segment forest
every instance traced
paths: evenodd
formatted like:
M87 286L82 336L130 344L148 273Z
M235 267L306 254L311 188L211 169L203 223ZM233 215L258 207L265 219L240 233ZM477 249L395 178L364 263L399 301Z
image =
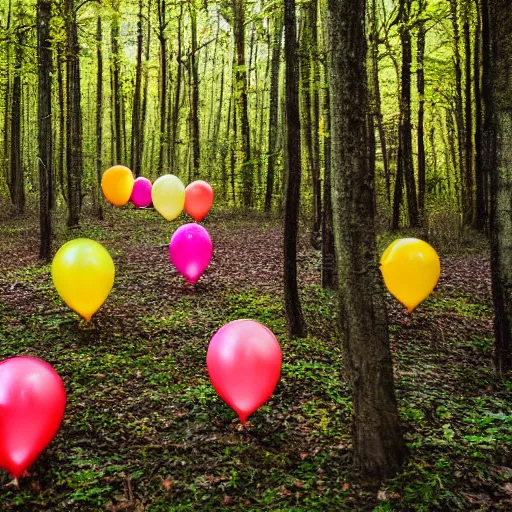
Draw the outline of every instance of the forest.
M0 506L2 510L172 511L201 510L296 511L511 511L512 499L512 2L508 0L0 0L0 457Z

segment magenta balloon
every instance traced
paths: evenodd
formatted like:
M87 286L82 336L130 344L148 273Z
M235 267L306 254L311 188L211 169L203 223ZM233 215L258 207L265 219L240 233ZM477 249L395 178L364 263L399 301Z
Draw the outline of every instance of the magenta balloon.
M135 180L131 197L130 199L136 208L143 208L148 207L152 200L151 192L152 190L152 185L150 180L144 177L140 177Z
M171 261L180 274L181 274L192 284L198 281L202 274L209 264L212 256L212 243L209 235L205 228L198 224L190 223L181 226L175 231L171 239L169 249Z

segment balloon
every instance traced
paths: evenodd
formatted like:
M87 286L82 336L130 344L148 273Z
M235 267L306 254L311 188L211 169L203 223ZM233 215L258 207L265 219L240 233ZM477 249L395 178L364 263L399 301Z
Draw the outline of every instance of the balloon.
M33 463L55 436L63 419L66 402L66 394L62 380L49 364L39 359L31 357L14 357L0 363L0 467L10 472L15 478L19 478Z
M209 235L205 228L200 225L194 223L190 223L181 226L175 231L171 238L169 248L170 258L173 264L180 273L191 283L196 283L209 264L211 259L213 249L211 240Z
M269 329L256 321L248 320L236 320L225 325L215 333L209 344L207 355L207 366L211 382L219 395L238 415L242 423L246 422L247 418L270 398L279 380L282 360L282 352L276 337Z
M138 177L134 182L132 193L130 199L136 208L145 208L149 206L152 200L151 193L152 189L152 185L150 180L144 177Z
M396 240L390 244L383 254L380 262L382 274L388 291L405 306L409 312L415 309L433 290L436 285L440 275L440 260L435 250L427 243L421 240L413 238L405 238Z
M88 321L106 300L113 286L115 273L115 268L111 257L107 250L98 242L84 238L79 238L70 241L63 245L56 254L52 263L52 275L55 286L59 294L69 307L78 313Z
M168 174L158 178L154 183L152 189L152 199L155 209L167 220L172 220L178 217L183 210L185 199L185 188L180 179L173 175Z
M104 172L102 177L101 186L105 198L111 203L116 206L122 206L128 203L130 199L134 185L134 179L131 170L124 166L120 165L116 165Z
M185 202L184 209L193 219L199 222L207 215L213 203L214 196L212 188L207 182L200 180L190 183L185 190Z

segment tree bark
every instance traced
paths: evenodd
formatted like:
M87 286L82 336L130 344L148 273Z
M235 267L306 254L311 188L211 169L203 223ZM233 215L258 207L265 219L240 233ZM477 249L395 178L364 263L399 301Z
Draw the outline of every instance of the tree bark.
M112 67L112 91L114 107L114 130L115 152L115 157L117 164L123 163L122 145L121 112L120 68L119 38L120 36L120 14L119 10L120 6L120 0L112 0L113 13L111 31Z
M476 0L475 49L473 53L473 79L475 94L475 216L473 220L473 224L478 231L485 232L487 224L487 215L484 198L484 189L482 151L482 132L484 120L482 106L482 98L483 92L481 84L481 75L480 68L482 64L480 60L482 40L482 4L481 0Z
M193 167L192 179L198 179L200 167L200 139L199 116L199 84L197 54L197 11L192 1L190 4L191 30L191 49L189 67L189 73L191 73L191 102L190 109L191 131L190 129L193 154L193 159L192 163Z
M282 33L283 29L282 14L278 10L274 20L274 36L272 46L272 52L270 78L269 105L268 144L267 174L266 181L266 189L264 209L267 213L271 210L274 185L276 161L277 161L277 138L278 126L279 104L279 79Z
M491 85L490 103L485 105L486 110L490 113L492 122L490 135L487 141L490 158L491 212L491 264L495 321L494 325L495 331L494 360L497 371L504 376L512 370L512 296L509 292L512 288L512 219L510 213L510 206L512 202L512 93L510 86L512 78L512 4L507 0L489 0L489 24L491 40L491 56L490 67L484 71L491 73L483 82Z
M50 34L51 0L38 0L37 7L38 63L38 154L39 196L40 241L39 258L46 261L50 259L52 246L52 192L53 188L52 177L52 113L51 109L52 99L52 56Z
M12 98L10 122L10 134L11 138L10 151L10 190L12 203L14 207L14 213L18 215L23 213L25 208L25 198L24 173L22 159L21 128L21 102L22 98L21 77L24 58L25 33L26 29L19 26L16 30L16 39L14 71L12 90Z
M424 136L424 115L425 93L424 55L425 53L425 24L422 20L418 25L417 46L417 82L418 104L418 125L417 130L418 152L418 205L420 218L423 222L424 218L425 208L426 169L426 162Z
M68 227L77 227L79 224L82 196L81 186L83 171L82 138L82 123L80 83L79 47L76 13L73 0L65 0L65 13L67 40L66 93L66 108L67 112L66 123L66 154L68 201L68 218L67 223Z
M463 218L464 224L468 226L472 224L474 219L474 204L473 195L474 191L473 176L473 116L472 89L473 83L471 77L472 60L471 59L472 48L471 43L469 12L470 7L469 0L465 0L464 9L464 20L463 25L465 56L465 128L464 133L465 137L464 148L465 161L464 172L465 170L464 181L465 199L463 203Z
M101 178L103 170L102 156L103 144L103 76L102 25L101 14L98 14L97 20L96 37L97 71L96 96L96 177L97 215L98 219L103 220L103 210L101 204Z
M5 173L5 180L8 185L10 184L10 171L9 167L10 161L10 148L9 144L10 132L10 113L11 91L11 52L9 46L6 47L6 81L4 97L4 122L3 145L3 158ZM10 32L11 22L12 2L9 0L5 30Z
M170 167L172 173L176 174L178 170L179 160L178 156L179 154L177 145L178 143L178 128L180 109L180 104L182 84L183 67L182 58L182 31L183 5L181 2L178 19L177 40L177 51L176 58L178 67L176 77L176 85L174 93L174 102L171 123L171 156Z
M240 123L241 149L242 165L241 163L242 194L243 204L246 208L252 206L253 197L254 175L254 164L251 157L250 132L248 109L247 86L247 71L245 61L245 9L243 0L232 0L232 4L234 21L234 35L236 51L235 84L235 94L237 110L237 116Z
M146 66L144 66L143 75L143 84L141 117L140 130L141 133L139 142L140 146L137 155L136 169L140 169L140 174L142 174L145 143L145 136L144 138L146 124L147 114L148 93L149 81L149 76L148 69L150 57L151 25L151 0L148 1L146 20L147 20L145 56L145 60ZM149 154L148 150L145 154Z
M143 1L139 0L139 9L137 25L137 53L136 62L135 85L132 116L132 126L130 156L130 167L138 178L141 174L141 161L139 157L141 137L143 136L143 132L141 128L141 104L142 82L142 67L143 45Z
M365 0L327 0L329 34L332 149L332 189L338 281L340 326L342 335L346 376L352 384L354 406L353 439L355 465L364 477L378 480L391 477L401 469L405 454L405 446L400 429L398 411L394 392L393 369L388 334L388 325L383 286L377 261L374 202L374 170L370 166L367 115L368 109L366 63L366 39L364 31Z
M159 127L160 137L158 164L160 170L164 169L164 160L168 142L166 128L167 85L167 38L165 31L168 23L166 20L166 0L157 0L158 26L158 37L160 48L160 82L159 86L160 118L160 123Z
M306 337L306 327L303 317L297 282L297 242L300 198L301 168L301 159L299 97L299 77L297 65L297 48L296 25L295 0L284 0L284 9L285 51L286 75L285 85L287 134L286 141L287 147L286 170L287 179L285 196L284 231L284 278L285 308L288 333L289 337Z

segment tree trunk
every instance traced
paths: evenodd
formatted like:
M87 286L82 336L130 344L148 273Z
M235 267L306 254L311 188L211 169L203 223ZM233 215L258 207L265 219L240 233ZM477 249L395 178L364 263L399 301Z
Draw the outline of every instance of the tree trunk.
M96 102L96 177L97 215L98 219L103 220L103 210L101 204L101 178L103 170L102 156L103 144L103 111L102 107L103 103L103 78L102 25L101 14L98 14L97 21L96 39L97 67Z
M449 0L450 2L452 24L454 36L454 55L455 77L456 86L455 95L455 112L457 131L457 142L459 173L462 191L462 202L463 208L467 201L467 193L464 181L465 175L464 165L465 163L463 151L464 131L463 109L462 102L462 73L460 52L459 45L460 38L457 14L457 0Z
M65 163L65 156L66 152L65 148L66 126L65 120L66 106L64 89L63 66L62 43L57 44L57 75L58 93L59 115L59 141L58 164L58 175L59 187L63 197L66 201L68 200L67 196L66 185L64 177Z
M3 159L5 171L5 180L8 185L10 184L10 171L9 167L10 159L9 134L10 126L10 106L11 80L10 76L11 68L11 53L9 44L6 49L6 82L4 98L4 122L3 145ZM5 30L9 33L11 26L11 12L12 2L9 0Z
M285 89L286 105L287 147L286 170L287 179L285 196L284 231L284 287L287 328L289 337L306 337L306 327L303 317L298 290L297 277L297 242L299 214L301 174L300 113L299 108L299 77L297 65L297 48L296 25L295 0L285 0L284 7L285 51L286 74Z
M392 228L396 230L399 226L399 208L402 197L401 187L405 184L407 199L409 222L410 227L419 227L419 218L412 150L411 100L411 72L412 54L410 29L408 25L411 0L405 0L403 24L400 35L402 50L402 61L401 84L399 139L397 162L397 175L395 189Z
M120 0L112 0L113 13L111 30L112 62L112 80L113 88L112 90L114 106L114 126L115 148L115 157L117 165L123 163L122 144L121 115L121 101L120 78L120 56L119 47L120 25Z
M158 164L158 169L162 170L164 167L164 160L168 142L167 138L166 125L167 88L167 38L165 31L168 23L166 20L166 0L157 0L158 25L158 37L160 49L160 67L159 72L160 76L159 91L160 113L160 122L159 126L160 138Z
M142 101L141 122L139 128L141 133L139 142L140 146L137 152L137 159L135 167L136 169L140 169L140 174L142 174L143 162L145 143L145 133L147 114L148 91L149 81L148 67L150 58L151 22L151 0L148 3L146 19L147 21L147 32L145 52L145 61L146 65L144 66L143 77L144 84L143 88ZM150 152L146 151L146 155Z
M472 49L471 44L470 25L469 16L470 18L469 8L470 10L469 0L465 0L464 11L464 21L463 26L465 53L465 126L464 134L465 136L465 152L464 181L465 199L463 203L463 218L464 224L468 226L472 224L474 219L473 194L473 144L472 139L473 135L472 118L473 114L472 95L472 87L471 70L472 66L471 53Z
M274 36L272 46L272 51L270 80L269 103L268 145L268 156L265 200L264 209L268 212L271 210L274 185L275 170L277 159L277 138L278 126L279 104L279 77L282 33L283 28L282 19L282 15L278 10L274 20L275 25L274 30Z
M18 27L16 31L16 40L14 70L10 124L11 122L10 131L11 140L10 151L10 191L15 215L22 214L25 208L25 200L24 175L22 159L21 128L21 119L22 115L21 106L22 93L21 84L21 77L24 58L25 30L23 27Z
M491 263L494 307L495 311L495 344L494 359L497 371L504 376L512 369L512 296L509 292L512 288L512 221L510 213L510 206L512 201L512 92L510 85L512 78L512 5L508 0L489 0L489 24L491 40L491 55L490 68L484 70L491 73L483 82L491 85L490 103L484 106L490 114L492 123L490 136L487 140L490 158L491 210Z
M354 406L353 440L355 465L364 477L378 479L389 478L400 470L405 456L405 446L400 429L398 411L394 392L393 369L388 334L388 325L383 286L377 261L374 202L374 170L370 165L367 125L367 109L366 40L364 30L365 0L328 0L329 29L332 154L332 190L339 293L339 315L343 340L345 372L352 385Z
M197 13L192 1L190 4L191 30L191 49L189 67L189 71L191 74L191 100L190 111L192 147L193 153L193 159L192 163L193 167L193 179L199 178L200 160L200 142L199 119L199 84L197 55Z
M177 40L177 53L176 58L178 67L176 77L176 87L174 93L174 103L171 122L171 159L170 164L171 172L177 174L179 163L177 142L178 129L182 83L183 66L182 59L182 30L183 8L182 2L180 5L180 12L178 17Z
M247 71L245 63L245 25L244 0L232 0L232 4L234 20L234 35L236 50L235 87L235 94L237 109L237 115L240 122L241 146L241 150L242 164L241 169L243 205L246 207L252 206L253 196L254 174L254 165L251 158L250 133L248 110L247 85Z
M142 78L143 33L143 1L139 0L139 9L137 25L137 52L136 63L135 86L133 103L131 143L130 154L130 166L137 178L141 175L140 160L138 156L140 149L140 142L143 135L141 128L141 100Z
M424 140L424 120L425 88L424 62L425 46L425 25L423 21L418 24L417 49L417 82L418 104L418 125L417 129L418 151L418 205L420 218L422 222L424 221L425 205L426 171L425 145Z
M474 82L475 104L475 189L476 195L474 225L476 229L482 232L486 231L488 227L488 215L485 200L484 180L483 157L483 130L484 118L482 104L484 93L481 83L481 64L480 56L483 56L484 50L481 53L482 37L482 15L483 4L482 0L476 0L476 19L474 49Z
M52 205L52 192L53 188L52 177L52 114L51 110L52 96L51 90L52 80L51 76L52 68L52 56L50 34L51 0L38 0L37 7L38 65L38 167L39 176L40 238L39 258L46 261L50 259L52 246L52 219L51 215Z
M483 125L481 151L482 173L483 205L486 221L485 227L487 234L490 227L490 176L492 164L490 150L492 144L489 138L492 130L492 123L491 112L488 107L491 101L490 97L492 84L490 68L491 60L491 48L489 24L489 15L488 0L481 0L482 26L482 91L481 95L483 115Z
M67 223L68 227L75 227L79 225L82 196L81 184L83 172L82 137L82 122L80 84L79 49L78 33L76 15L73 0L65 0L65 12L67 43L66 88L67 86L66 103L67 116L66 121L66 153L68 200L68 218Z
M371 71L372 85L371 89L373 93L372 101L374 110L373 114L377 122L380 143L382 155L384 175L386 187L386 194L388 206L391 206L391 178L389 166L389 162L386 135L384 127L382 109L382 103L380 89L379 69L378 65L379 61L379 39L376 0L372 0L371 25L371 30L370 38L371 46Z

